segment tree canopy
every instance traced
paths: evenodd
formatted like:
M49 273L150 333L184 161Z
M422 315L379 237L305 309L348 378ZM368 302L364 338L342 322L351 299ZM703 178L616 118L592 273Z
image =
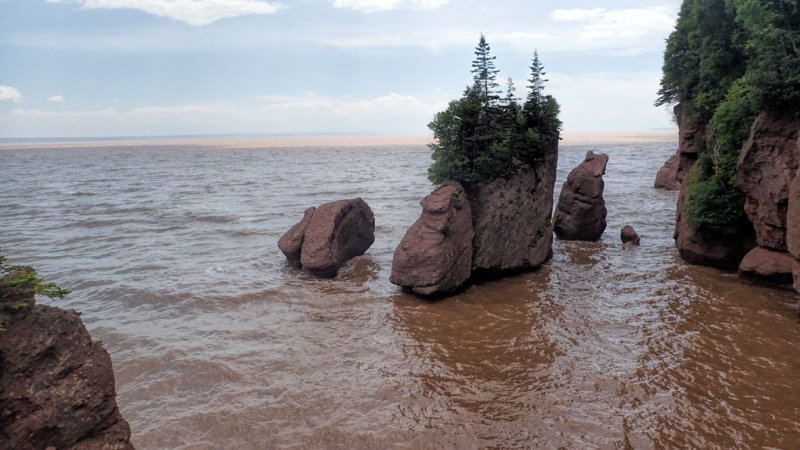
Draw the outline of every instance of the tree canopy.
M700 157L688 180L690 184L685 207L688 218L697 231L729 235L738 233L748 224L743 209L744 197L734 183L735 171L740 150L748 138L750 126L759 112L769 110L792 114L800 114L800 0L683 0L675 30L668 38L664 58L663 75L656 105L679 104L693 125L706 126L707 132L700 141Z
M462 98L451 101L447 109L436 114L432 122L427 126L433 131L435 142L431 145L433 162L428 172L430 181L437 184L452 180L467 184L485 181L510 175L521 169L534 165L545 156L548 151L555 151L562 123L558 120L559 106L552 96L544 95L545 71L536 51L534 52L528 96L523 104L519 103L513 82L509 77L505 96L501 97L493 55L485 36L481 34L472 63L473 84L465 88Z

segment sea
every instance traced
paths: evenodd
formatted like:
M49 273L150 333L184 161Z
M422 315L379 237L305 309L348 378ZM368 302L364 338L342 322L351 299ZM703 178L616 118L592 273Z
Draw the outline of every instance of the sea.
M689 265L680 259L672 241L677 193L652 189L656 171L676 149L677 132L660 134L572 136L560 142L556 197L568 173L591 150L609 155L604 187L609 224L600 242L554 241L552 259L534 272L474 283L458 295L436 301L411 296L389 282L393 251L421 211L419 201L434 188L426 177L431 153L424 139L391 138L236 139L115 142L5 143L0 146L0 247L11 263L33 265L43 277L73 291L63 300L38 299L42 303L78 310L94 339L101 340L113 359L119 408L131 427L133 444L140 449L360 448L796 448L800 440L800 328L796 293L743 283L735 273ZM361 196L376 214L375 242L366 254L349 261L335 279L318 279L288 265L276 242L312 205ZM642 238L640 247L623 247L619 229L631 224Z

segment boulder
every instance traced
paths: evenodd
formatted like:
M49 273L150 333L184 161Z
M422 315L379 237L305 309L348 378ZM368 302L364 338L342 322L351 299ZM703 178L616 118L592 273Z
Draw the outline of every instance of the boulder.
M759 246L779 251L786 251L787 214L790 186L800 166L800 118L793 115L786 116L765 112L760 114L752 124L749 137L740 154L736 172L736 184L745 195L745 210L755 229L756 239Z
M289 264L295 267L301 267L301 252L306 228L316 210L316 207L310 207L305 211L303 219L292 227L279 239L278 244L279 248L287 258Z
M678 190L679 186L677 178L678 176L678 169L680 158L680 153L676 153L668 159L657 173L654 184L654 188L669 190Z
M470 277L472 269L473 239L472 210L464 189L459 183L451 182L439 187L420 202L423 209L421 216L407 231L394 253L390 282L422 295L441 294L453 291L465 283Z
M600 238L606 226L606 217L607 213L603 196L604 183L602 177L605 173L608 157L604 154L595 154L589 150L584 161L571 171L562 187L557 206L554 221L556 235L561 239L595 241Z
M755 247L743 258L739 266L739 274L746 278L753 279L771 284L786 285L791 286L793 278L793 266L795 261L791 256L786 253L767 249L760 247Z
M290 264L297 265L297 246L300 245L299 266L317 276L325 278L335 277L339 269L346 261L365 252L374 243L375 218L368 205L360 198L330 202L305 211L304 218L284 234L279 241L279 246L286 256Z
M640 239L639 235L635 232L634 228L629 225L625 225L621 230L621 240L624 244L628 244L636 246L640 245Z
M32 298L27 307L2 311L0 318L7 329L0 334L0 448L17 449L71 448L90 449L132 449L129 425L121 415L116 403L114 374L110 357L101 344L93 342L78 313L48 306L33 305Z
M521 171L513 176L475 185L468 187L469 195L472 211L475 237L473 241L474 251L472 264L474 270L494 272L503 271L522 271L535 269L552 256L552 243L553 229L551 217L553 206L553 192L556 174L557 150L549 153L536 167Z

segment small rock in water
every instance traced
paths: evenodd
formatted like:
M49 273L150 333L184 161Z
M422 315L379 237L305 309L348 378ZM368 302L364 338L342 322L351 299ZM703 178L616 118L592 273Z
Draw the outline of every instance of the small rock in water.
M630 225L625 225L621 231L621 239L624 244L628 244L638 246L640 243L640 237Z

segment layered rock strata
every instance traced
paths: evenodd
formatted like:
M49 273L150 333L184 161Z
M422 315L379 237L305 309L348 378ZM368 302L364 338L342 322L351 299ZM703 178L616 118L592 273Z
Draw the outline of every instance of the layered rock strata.
M343 264L353 257L363 254L374 243L375 218L368 205L360 198L346 200L341 200L323 204L316 208L307 209L302 220L291 228L280 238L278 245L290 264L300 267L317 276L325 278L335 277Z
M554 218L554 230L559 239L595 241L600 238L606 227L606 218L607 212L603 196L604 182L602 177L605 173L608 157L604 154L596 154L589 150L583 162L571 171L561 190Z

